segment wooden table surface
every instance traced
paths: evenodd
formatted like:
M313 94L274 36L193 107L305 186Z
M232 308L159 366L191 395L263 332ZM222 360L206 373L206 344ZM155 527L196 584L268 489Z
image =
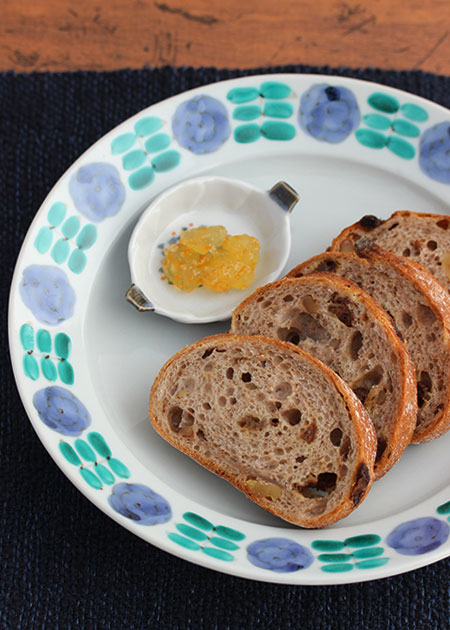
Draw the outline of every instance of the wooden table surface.
M32 71L99 70L170 65L214 66L224 68L246 68L293 63L357 67L373 66L388 69L420 69L450 75L450 0L351 0L344 2L329 0L283 0L279 2L264 0L191 0L186 3L179 0L110 0L104 4L97 0L0 0L0 70Z

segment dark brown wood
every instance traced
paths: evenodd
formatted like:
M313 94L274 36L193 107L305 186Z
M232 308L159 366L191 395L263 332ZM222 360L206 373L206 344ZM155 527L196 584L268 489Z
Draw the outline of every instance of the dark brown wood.
M450 3L446 0L401 1L383 0L365 0L348 2L287 0L279 2L264 0L195 0L184 3L180 0L111 0L107 3L63 0L1 0L0 51L0 70L32 71L37 70L108 70L128 67L161 66L165 64L237 68L297 63L351 67L372 66L396 69L421 69L450 75Z

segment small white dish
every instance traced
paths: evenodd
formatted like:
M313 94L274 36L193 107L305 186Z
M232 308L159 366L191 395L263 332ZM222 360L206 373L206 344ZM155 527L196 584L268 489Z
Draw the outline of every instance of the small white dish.
M289 214L298 201L298 194L285 182L279 182L266 192L240 180L214 176L205 176L187 180L167 190L157 197L143 213L134 230L129 243L128 255L132 284L125 298L140 311L152 311L184 323L202 323L225 320L231 317L232 310L257 288L278 278L286 263L290 251L291 241ZM230 234L246 234L257 237L261 245L259 261L255 270L255 279L246 290L230 290L220 293L201 287L189 293L180 290L167 282L164 278L161 266L166 245L178 241L183 230L204 225L224 225Z

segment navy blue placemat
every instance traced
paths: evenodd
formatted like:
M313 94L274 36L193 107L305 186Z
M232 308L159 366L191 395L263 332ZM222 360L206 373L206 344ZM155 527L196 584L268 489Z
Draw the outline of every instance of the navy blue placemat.
M229 630L279 629L326 630L351 628L373 630L410 629L442 630L450 627L450 563L448 559L416 571L383 580L342 586L314 587L293 587L253 582L220 574L188 563L146 544L105 516L72 486L48 455L32 429L19 398L9 364L6 341L6 303L15 260L28 226L50 188L82 152L117 124L151 104L188 89L216 81L263 72L310 72L354 77L398 87L450 107L450 78L418 72L337 69L290 66L249 71L175 68L104 73L74 73L19 75L12 73L0 74L0 167L2 340L0 458L0 629L106 629Z

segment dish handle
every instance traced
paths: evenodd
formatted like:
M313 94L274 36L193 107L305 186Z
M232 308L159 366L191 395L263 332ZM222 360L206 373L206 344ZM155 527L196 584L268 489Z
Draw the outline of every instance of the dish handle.
M299 201L299 197L296 191L289 185L285 181L280 181L273 186L268 192L269 196L286 212L290 213L298 202Z
M149 311L151 312L155 310L153 305L139 289L135 284L132 284L128 290L125 296L127 301L133 305L139 312Z

